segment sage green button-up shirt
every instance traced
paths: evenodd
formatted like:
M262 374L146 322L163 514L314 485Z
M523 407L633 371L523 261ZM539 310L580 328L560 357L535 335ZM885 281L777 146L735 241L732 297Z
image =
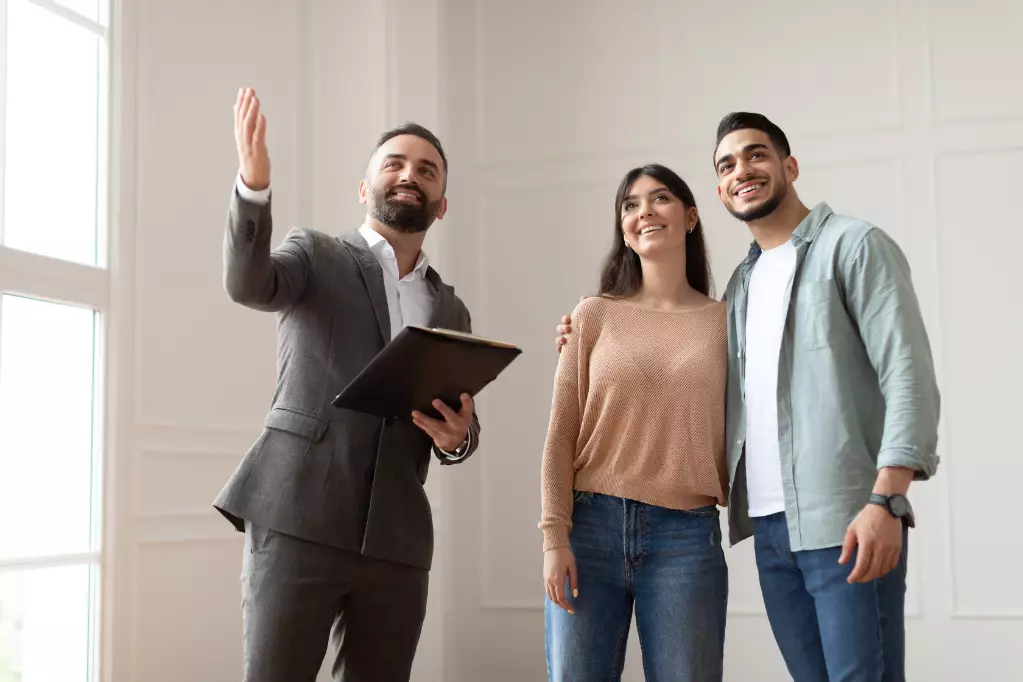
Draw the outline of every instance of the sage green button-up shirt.
M836 214L824 202L815 207L792 234L798 261L785 295L786 320L779 357L778 378L778 432L786 512L792 552L841 546L849 523L866 504L880 468L890 466L913 468L919 481L933 476L939 464L936 452L940 403L929 342L905 257L895 242L883 231L860 220ZM745 324L750 276L761 251L755 243L730 280L725 295L728 307L729 365L726 440L730 477L729 538L732 545L753 534L748 511L744 454L746 431L744 396L746 331Z

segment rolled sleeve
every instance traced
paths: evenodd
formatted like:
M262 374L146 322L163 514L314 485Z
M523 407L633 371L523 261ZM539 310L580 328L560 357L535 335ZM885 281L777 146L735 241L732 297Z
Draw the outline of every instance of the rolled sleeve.
M850 314L857 324L864 346L876 373L886 407L884 430L877 460L877 467L906 467L914 470L916 478L922 480L932 477L938 468L937 441L940 401L930 345L919 305L911 280L909 265L898 245L881 230L874 228L867 233L856 248L845 279L846 299Z

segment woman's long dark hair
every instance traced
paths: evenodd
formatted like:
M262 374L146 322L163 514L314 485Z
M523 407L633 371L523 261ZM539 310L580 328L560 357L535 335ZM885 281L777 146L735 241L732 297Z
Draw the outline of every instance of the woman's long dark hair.
M624 199L633 183L641 176L647 176L660 182L688 208L696 208L694 195L688 185L673 171L661 165L652 164L630 170L623 179L618 189L615 204L615 217L613 245L605 261L600 280L599 295L617 298L627 298L637 293L642 285L642 270L639 256L631 249L627 247L623 236L621 210ZM713 284L701 220L697 220L691 233L686 234L686 277L690 287L710 297Z

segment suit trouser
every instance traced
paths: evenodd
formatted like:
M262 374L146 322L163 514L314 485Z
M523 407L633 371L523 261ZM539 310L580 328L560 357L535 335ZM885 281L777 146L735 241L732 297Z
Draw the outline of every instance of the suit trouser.
M326 654L328 640L334 643L333 679L337 682L408 682L425 615L429 574L426 570L362 556L246 523L242 610L243 616L244 682L314 682Z

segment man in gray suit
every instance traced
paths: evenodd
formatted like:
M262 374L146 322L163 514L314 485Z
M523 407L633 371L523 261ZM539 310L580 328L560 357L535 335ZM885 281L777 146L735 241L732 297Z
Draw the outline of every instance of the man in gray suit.
M447 160L435 135L411 123L383 134L370 160L359 196L368 209L363 227L339 238L305 229L292 229L278 248L271 250L270 164L265 142L266 121L253 90L242 89L235 107L235 133L241 167L230 204L224 250L226 291L234 302L278 315L278 383L263 430L213 504L246 536L243 574L244 682L314 682L330 639L335 643L333 677L340 682L407 682L424 620L433 547L432 511L423 487L432 454L444 465L464 461L476 450L480 428L471 398L464 394L458 411L436 400L443 421L415 412L408 423L332 407L331 401L405 325L415 324L471 332L469 311L427 262L421 248L428 227L446 213Z

